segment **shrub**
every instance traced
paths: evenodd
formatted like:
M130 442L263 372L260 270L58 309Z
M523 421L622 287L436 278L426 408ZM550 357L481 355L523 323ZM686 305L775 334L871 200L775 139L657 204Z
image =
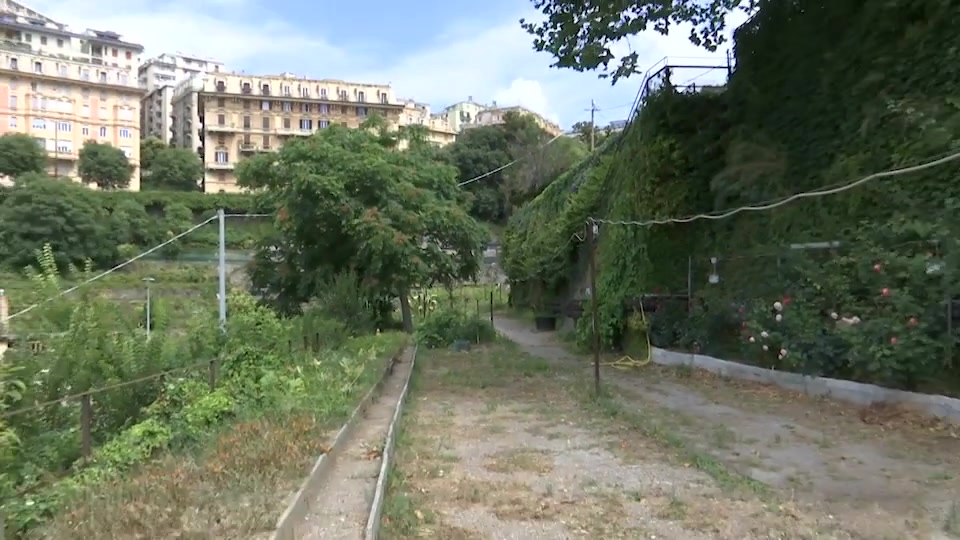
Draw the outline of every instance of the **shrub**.
M497 334L487 321L476 318L458 310L457 309L438 309L422 320L416 333L417 341L422 345L428 348L436 348L448 346L458 341L463 341L484 343L493 341Z

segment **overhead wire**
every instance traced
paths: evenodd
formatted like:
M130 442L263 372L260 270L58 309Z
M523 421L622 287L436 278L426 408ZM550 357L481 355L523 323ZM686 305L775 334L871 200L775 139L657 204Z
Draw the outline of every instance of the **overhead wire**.
M456 187L461 187L472 183L491 176L523 160L525 157L521 157L490 171L465 181L458 183ZM555 136L546 142L539 146L539 148L544 148L565 135L562 133Z

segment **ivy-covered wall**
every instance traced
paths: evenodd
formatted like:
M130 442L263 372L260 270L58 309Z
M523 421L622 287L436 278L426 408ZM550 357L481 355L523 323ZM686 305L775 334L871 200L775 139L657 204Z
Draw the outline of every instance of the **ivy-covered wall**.
M504 266L520 299L561 298L578 272L580 242L571 234L583 230L588 216L627 221L682 217L762 203L800 192L847 183L875 172L913 165L960 150L960 36L950 22L960 20L960 4L930 0L859 1L770 0L736 34L736 68L723 92L680 93L668 87L651 96L623 135L559 180L516 215L505 236ZM956 341L948 305L956 289L952 261L960 228L954 217L960 190L960 160L911 174L875 179L840 194L798 200L768 211L739 213L727 219L657 226L602 224L597 255L604 343L615 346L624 336L622 300L654 292L684 293L692 276L693 310L686 314L686 303L663 305L651 323L651 336L661 346L686 347L778 368L876 382L893 386L944 391L943 384L960 389L960 373L953 358ZM809 248L813 242L840 242L831 249ZM715 268L720 283L707 282ZM802 242L808 249L789 248Z

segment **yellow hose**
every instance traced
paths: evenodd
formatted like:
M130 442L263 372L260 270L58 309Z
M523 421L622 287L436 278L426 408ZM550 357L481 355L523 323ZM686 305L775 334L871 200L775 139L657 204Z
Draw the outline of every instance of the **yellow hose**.
M614 361L602 363L602 365L612 367L616 369L627 370L627 369L643 367L649 364L652 359L652 346L649 334L649 328L642 303L641 297L640 306L640 315L645 329L644 333L646 344L646 358L642 359L635 359L628 355L625 355Z

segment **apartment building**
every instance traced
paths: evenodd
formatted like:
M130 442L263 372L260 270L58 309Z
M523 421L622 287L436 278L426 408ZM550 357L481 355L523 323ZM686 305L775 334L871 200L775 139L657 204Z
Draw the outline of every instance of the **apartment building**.
M465 126L471 125L476 123L476 118L481 112L491 108L489 105L482 104L474 101L473 96L469 96L466 101L459 102L444 108L440 114L447 122L456 134L463 130Z
M402 100L404 108L399 117L399 126L409 126L418 125L423 126L426 130L427 141L435 146L442 147L455 141L457 132L450 126L446 118L442 114L438 115L431 114L430 105L412 100ZM401 148L406 147L406 141L401 141Z
M522 116L529 116L545 131L552 136L556 137L564 133L559 125L546 119L541 115L522 106L498 107L495 101L492 107L478 113L473 124L464 127L475 127L502 124L507 113L513 112Z
M129 189L139 191L140 91L136 77L142 46L122 40L116 32L91 30L76 32L16 2L1 0L0 5L0 109L4 118L0 119L0 133L23 133L31 135L49 153L51 174L77 179L77 163L82 145L87 139L108 143L122 149L135 167Z
M205 165L204 191L210 193L240 191L233 171L237 162L258 152L275 150L292 137L303 137L335 124L356 128L370 115L379 114L396 127L405 105L396 100L389 85L368 84L326 79L310 79L287 73L273 76L261 76L232 73L215 73L195 76L177 86L173 98L173 124L175 145L197 149Z
M207 73L226 72L224 65L218 61L180 53L164 54L148 60L138 67L138 81L140 86L146 93L141 102L141 119L142 137L153 136L170 143L173 138L173 98L177 85L193 77Z

